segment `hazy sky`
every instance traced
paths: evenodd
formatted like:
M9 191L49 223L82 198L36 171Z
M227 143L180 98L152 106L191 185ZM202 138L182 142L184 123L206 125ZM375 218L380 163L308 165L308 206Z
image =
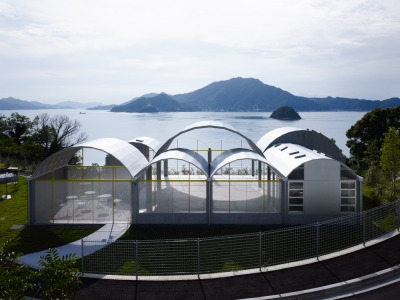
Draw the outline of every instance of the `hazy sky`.
M215 81L226 80L233 77L252 77L300 96L337 96L373 99L383 99L400 96L400 0L394 0L320 0L259 0L210 0L193 1L189 0L131 0L127 1L73 0L0 1L0 98L12 96L24 100L56 103L67 100L84 102L97 101L107 104L120 103L149 92L163 92L174 94L189 92Z

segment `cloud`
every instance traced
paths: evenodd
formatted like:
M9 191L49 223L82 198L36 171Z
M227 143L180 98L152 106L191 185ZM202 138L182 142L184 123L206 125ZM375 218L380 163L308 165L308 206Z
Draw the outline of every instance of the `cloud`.
M50 83L67 87L66 94L73 98L83 94L106 101L102 93L97 93L96 85L111 81L116 87L109 86L116 96L129 99L141 93L163 90L170 93L186 92L215 80L221 80L236 76L260 78L264 83L277 85L297 95L309 94L373 98L381 98L400 94L392 77L400 78L398 63L400 24L398 17L400 13L400 3L396 0L372 1L368 0L336 1L320 1L316 0L290 1L243 0L195 1L174 0L168 1L143 0L127 1L84 0L78 1L40 0L34 1L12 0L0 2L0 59L6 67L2 75L4 96L19 93L29 99L31 90L37 93L35 99L41 99L38 86L44 86ZM20 85L25 89L6 89ZM388 85L380 78L387 78ZM84 91L81 82L86 82ZM338 94L339 90L348 94Z

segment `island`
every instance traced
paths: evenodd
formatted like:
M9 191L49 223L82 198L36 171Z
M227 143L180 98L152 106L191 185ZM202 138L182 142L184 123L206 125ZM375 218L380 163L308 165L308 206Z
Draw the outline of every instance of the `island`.
M291 107L287 106L283 106L278 108L271 114L270 118L272 118L280 120L297 120L301 119L300 115Z

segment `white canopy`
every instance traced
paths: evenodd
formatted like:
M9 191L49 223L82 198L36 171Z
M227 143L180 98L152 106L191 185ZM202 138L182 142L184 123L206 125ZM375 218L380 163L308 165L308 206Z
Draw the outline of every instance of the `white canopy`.
M133 143L133 144L137 143L139 144L143 144L152 149L155 151L156 151L161 144L159 141L153 138L149 137L138 137L129 141L129 143Z
M247 159L260 161L270 165L270 164L266 158L255 152L251 150L247 149L237 148L239 149L233 149L226 151L219 155L211 162L210 171L210 177L211 177L222 167L234 161Z
M264 154L266 158L279 173L286 177L294 170L301 165L307 162L312 160L323 159L331 159L323 154L306 148L295 144L286 143L284 144L278 144L267 149Z
M141 171L136 174L136 177L139 177L150 165L154 164L163 160L174 159L185 161L195 166L203 172L208 177L208 162L200 155L192 150L180 148L175 148L177 149L172 149L162 153L157 156L144 167Z
M141 152L127 142L113 138L101 138L103 139L98 139L70 147L62 150L45 159L37 168L33 174L33 178L37 178L44 175L52 172L52 169L57 170L67 165L70 160L79 149L84 148L91 148L103 151L113 156L121 162L128 170L132 176L133 176L149 163L148 162Z
M158 155L166 151L169 147L174 139L180 135L184 133L188 132L192 130L204 128L214 128L227 130L236 134L237 134L246 140L251 148L256 152L262 155L262 152L253 141L239 132L231 126L218 121L202 121L191 124L178 133L166 141L158 150L156 155Z
M277 144L286 143L296 144L305 147L309 149L318 151L323 153L343 163L346 163L346 158L336 144L330 139L322 134L317 132L313 130L303 129L292 127L281 127L273 130L267 133L257 142L257 146L260 148L263 153L268 149L273 146Z

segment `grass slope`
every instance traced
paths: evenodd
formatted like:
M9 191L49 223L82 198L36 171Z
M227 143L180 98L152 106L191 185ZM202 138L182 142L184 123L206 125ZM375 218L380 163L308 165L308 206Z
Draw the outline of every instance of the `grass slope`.
M14 244L14 251L24 254L30 253L60 246L82 238L90 234L99 228L101 225L89 226L27 226L27 182L26 177L20 176L17 184L7 184L7 192L12 195L10 199L0 199L0 247L6 240L13 240ZM5 195L6 191L6 184L0 184L0 195ZM20 229L9 229L14 225L25 225L25 227Z

